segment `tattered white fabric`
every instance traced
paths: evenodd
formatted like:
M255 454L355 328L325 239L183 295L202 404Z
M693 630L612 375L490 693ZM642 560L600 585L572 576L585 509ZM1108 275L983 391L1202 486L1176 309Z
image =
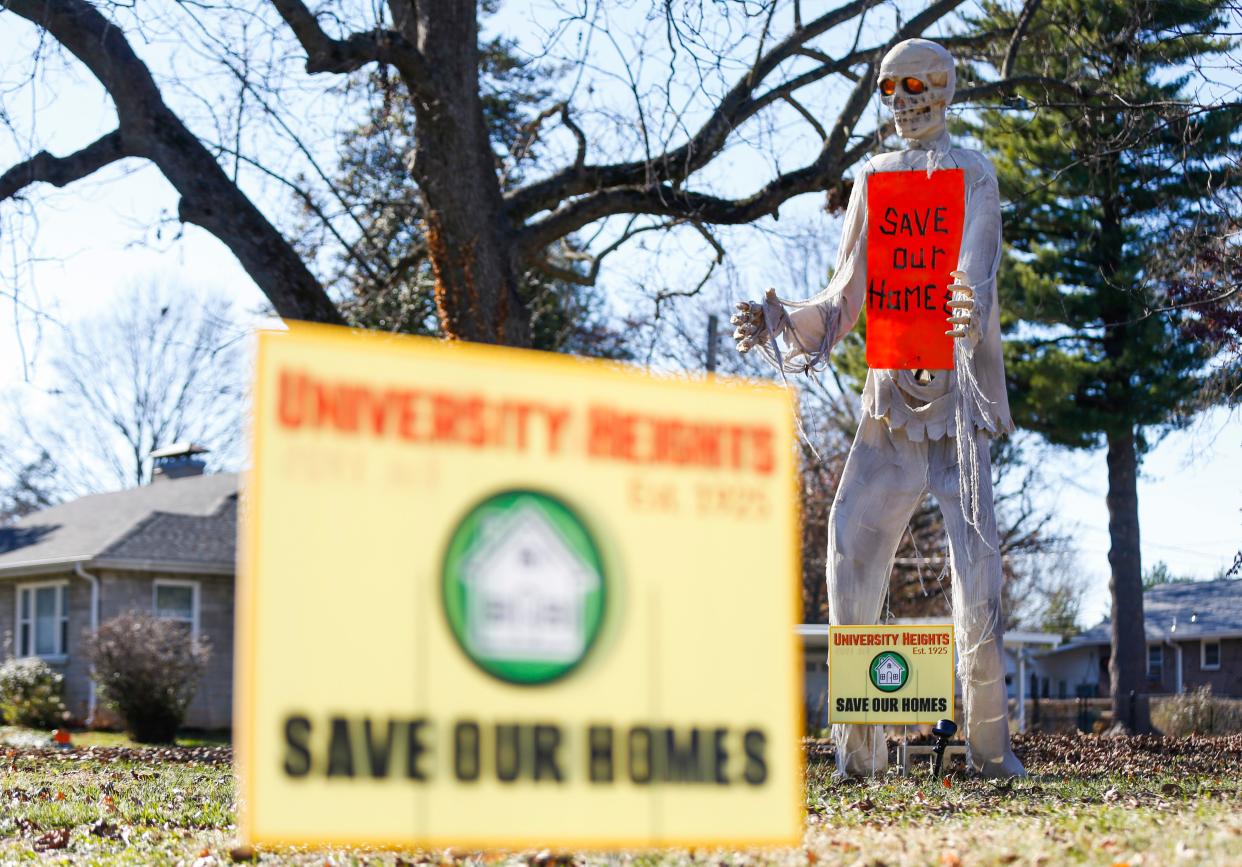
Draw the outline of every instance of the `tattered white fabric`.
M1013 776L1025 773L1010 747L1002 646L1001 590L1002 574L992 509L984 508L976 526L969 526L959 492L960 467L952 438L912 440L902 429L893 429L874 416L864 415L847 460L829 518L827 567L830 617L833 624L866 624L880 621L894 555L913 511L929 490L937 499L944 515L952 572L952 604L956 629L958 671L962 686L968 759L972 767L988 776ZM882 726L837 725L833 727L839 773L861 775L881 772L887 765L887 750ZM980 497L990 507L992 500L987 434L980 434Z
M947 135L930 144L930 150L919 147L876 156L865 163L856 178L847 210L834 274L825 290L807 301L780 300L774 311L771 298L764 304L770 334L784 339L788 347L783 354L770 342L760 348L772 359L780 358L787 373L822 369L833 346L855 326L866 298L866 188L868 176L875 172L962 168L967 192L959 268L967 274L966 282L973 287L976 306L969 336L957 342L954 371L937 372L933 381L942 380L939 394L969 392L972 399L963 413L975 427L994 435L1010 432L1013 426L1006 394L999 324L999 306L995 303L996 279L1001 257L1001 225L999 195L995 175L989 161L977 151L948 147ZM912 437L955 435L957 408L950 400L928 410L923 389L915 380L912 371L869 370L863 392L863 409L871 416L888 419L892 426L909 427Z
M926 99L886 97L908 149L873 157L858 172L847 209L834 275L823 292L807 301L785 301L770 293L763 303L763 329L752 341L783 373L822 370L834 345L855 325L866 298L866 179L875 172L962 169L965 183L965 213L958 267L973 290L975 304L968 333L954 342L954 371L932 371L930 381L921 381L912 370L869 370L863 392L863 417L830 514L827 576L832 623L877 623L900 537L924 493L930 489L941 505L949 538L959 677L962 683L969 759L976 771L995 776L1021 775L1025 771L1010 749L1001 643L1001 568L993 510L988 445L991 437L1009 432L1013 425L1006 394L996 287L1002 249L999 195L994 171L988 159L974 150L952 147L944 127L944 113L953 91L952 57L928 40L908 40L895 47L883 60L880 75L921 75L932 84ZM881 727L833 726L840 774L876 773L887 765L887 752Z

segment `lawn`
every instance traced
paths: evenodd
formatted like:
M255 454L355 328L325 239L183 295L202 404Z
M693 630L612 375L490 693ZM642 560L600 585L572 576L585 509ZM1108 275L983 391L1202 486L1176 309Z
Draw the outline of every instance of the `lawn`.
M942 780L892 775L868 781L833 783L827 746L808 743L807 824L802 847L763 852L682 851L576 856L574 863L741 865L759 862L812 867L831 864L887 865L1062 864L1242 864L1242 738L1113 740L1093 737L1034 736L1019 739L1018 748L1033 776L1009 784L952 775ZM227 864L249 853L235 851L234 792L228 746L207 746L142 749L99 745L70 752L15 747L0 752L0 863L47 861L77 864ZM378 853L338 849L257 853L259 863L331 864L408 863L554 863L564 860L549 852L504 855L457 852Z

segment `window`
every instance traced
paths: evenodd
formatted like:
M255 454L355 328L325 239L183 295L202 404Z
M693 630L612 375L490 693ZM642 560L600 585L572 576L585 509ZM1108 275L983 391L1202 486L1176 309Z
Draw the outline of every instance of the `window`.
M1220 667L1220 642L1203 640L1201 643L1201 670L1218 670Z
M1162 680L1163 670L1163 645L1149 645L1147 659L1147 673L1149 680L1158 681Z
M34 656L49 658L63 657L67 653L68 623L68 610L66 596L67 581L20 585L17 589L17 655L25 657Z
M199 583L195 581L164 579L159 579L154 582L154 612L157 617L181 622L185 624L188 632L192 637L197 637L199 628Z

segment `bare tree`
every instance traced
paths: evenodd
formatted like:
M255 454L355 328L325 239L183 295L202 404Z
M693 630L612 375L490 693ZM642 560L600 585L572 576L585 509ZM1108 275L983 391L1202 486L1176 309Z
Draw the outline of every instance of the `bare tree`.
M603 258L643 233L681 227L700 234L719 253L712 226L746 224L778 213L784 204L800 194L832 188L886 130L858 132L873 91L874 68L889 45L927 30L953 11L962 0L938 0L904 21L892 0L853 0L806 19L798 2L669 3L629 12L666 43L667 83L639 90L643 48L614 75L619 91L632 93L633 106L592 107L590 88L572 88L532 116L505 153L496 153L485 118L477 5L459 0L326 5L319 12L299 0L209 4L167 2L151 6L82 0L6 0L0 14L27 19L102 83L117 112L117 128L75 152L56 156L44 149L0 174L0 203L41 182L63 187L121 159L143 159L156 165L180 197L178 218L207 229L228 246L283 317L336 322L341 316L313 267L242 188L243 170L286 186L329 227L347 254L364 228L347 207L324 208L302 181L317 174L331 204L330 177L316 162L313 147L293 134L286 149L246 143L238 120L231 136L198 130L174 107L175 83L157 77L135 49L152 16L163 16L172 39L199 32L221 71L237 80L237 117L250 110L288 131L276 84L253 72L261 46L280 57L292 37L305 57L305 75L348 82L351 74L375 69L400 84L413 119L413 144L404 162L423 199L421 251L431 262L440 332L451 338L526 345L530 340L530 311L517 289L524 273L535 269L559 279L593 284ZM771 164L762 183L747 191L722 191L718 176L729 172L726 156L765 122L773 127L799 123L817 144L795 169ZM588 0L548 27L550 44L573 28L587 45L619 44L606 18L611 5ZM507 168L541 141L558 137L569 144L563 161L510 186ZM841 84L840 99L829 117L808 109L805 94L832 82ZM588 46L578 58L573 80L594 63ZM301 150L307 170L288 171L288 154ZM593 226L582 247L565 244ZM567 248L581 267L562 267ZM963 87L958 99L970 99L975 91Z
M54 484L43 474L44 501L54 492L62 498L144 484L151 479L150 451L189 438L210 448L213 461L227 466L238 458L246 373L239 336L244 333L234 320L229 303L186 288L148 285L123 293L111 314L87 319L68 329L49 369L47 380L19 393L14 431L9 432L5 454L43 456L31 466L54 467Z

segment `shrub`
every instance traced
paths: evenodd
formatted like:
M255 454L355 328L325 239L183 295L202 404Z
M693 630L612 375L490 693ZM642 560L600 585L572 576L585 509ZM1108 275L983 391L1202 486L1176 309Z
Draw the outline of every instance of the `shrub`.
M36 728L51 728L64 722L69 714L63 702L63 676L40 658L8 659L0 667L0 715L5 723Z
M1218 735L1242 732L1242 702L1213 696L1210 686L1205 685L1193 691L1169 697L1153 706L1153 724L1166 735L1183 736L1194 734L1207 735Z
M158 618L146 612L128 612L106 622L86 642L100 696L108 706L122 717L132 738L140 743L171 743L182 722L208 657L208 648L203 641L190 638L182 622Z

